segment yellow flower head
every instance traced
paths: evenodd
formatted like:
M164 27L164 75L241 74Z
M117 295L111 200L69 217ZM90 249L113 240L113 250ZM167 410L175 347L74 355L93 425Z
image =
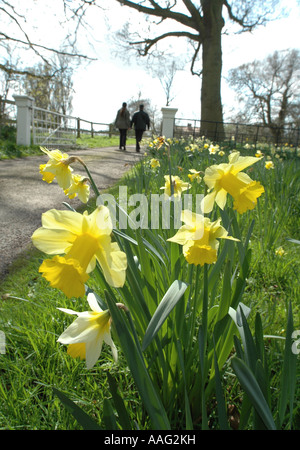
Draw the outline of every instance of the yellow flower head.
M272 161L268 161L265 163L265 167L267 170L274 169L274 163Z
M46 171L46 164L42 164L41 163L39 172L43 175L42 180L47 182L49 185L54 180L55 176L55 174Z
M169 146L169 143L164 136L160 136L162 137L157 137L156 141L157 149L158 150L164 145Z
M202 211L207 214L213 209L214 201L223 210L226 203L228 193L234 198L234 208L241 214L254 208L257 202L257 198L264 192L264 187L258 182L254 181L245 173L240 171L260 160L255 157L241 157L239 152L235 151L228 155L229 163L224 163L217 165L213 165L207 168L205 172L204 180L209 189L209 193L202 201Z
M189 264L199 265L210 264L214 263L217 259L217 253L219 245L218 239L222 238L225 239L238 240L228 235L228 232L220 225L221 219L211 222L208 218L184 209L181 218L184 224L172 238L168 239L168 241L177 243L183 246L183 253L185 258Z
M177 176L171 176L171 180L173 189L172 193L171 187L170 178L169 174L164 176L165 181L165 185L159 189L164 189L164 191L165 195L169 196L173 195L171 194L173 193L174 197L180 197L182 192L190 188L190 187L189 183L183 181Z
M263 153L259 150L257 150L256 154L255 152L255 157L259 158L263 157Z
M58 308L60 310L68 314L77 315L77 319L62 333L58 339L58 342L69 346L67 352L71 357L76 358L78 357L82 360L86 360L86 365L88 369L92 368L100 357L103 341L111 347L112 353L116 362L117 360L117 350L111 338L110 327L111 322L110 313L108 310L102 311L93 293L89 293L87 298L91 311L77 312L70 309Z
M49 183L56 177L57 181L59 185L63 190L68 189L71 184L72 180L72 169L69 165L70 158L67 153L63 153L59 150L55 150L49 151L48 149L41 147L41 150L49 156L49 161L44 165L40 165L40 171L43 175L43 180Z
M153 167L153 169L161 166L160 165L159 159L158 161L157 159L153 158L152 160L151 158L150 165L152 169Z
M32 236L33 243L38 249L47 254L56 256L43 262L39 270L52 286L62 290L69 297L82 297L85 293L84 283L88 280L88 275L95 267L97 259L103 271L105 279L111 286L120 287L124 285L127 262L125 253L120 250L118 244L111 241L112 223L108 208L102 205L89 215L86 211L83 215L77 212L50 210L42 215L42 227L36 230Z
M209 147L209 153L212 154L216 154L219 150L219 145L215 145L215 146L211 144Z
M69 188L64 191L66 195L70 198L75 198L78 194L78 198L84 203L87 203L90 193L90 187L88 183L87 184L88 179L87 178L80 175L73 175L72 178L72 182Z
M284 247L279 247L275 250L275 254L279 256L282 256L286 253L284 249L282 248Z
M196 171L195 169L190 169L190 174L188 174L188 178L189 178L191 182L195 180L197 180L197 183L200 183L201 181L200 171Z

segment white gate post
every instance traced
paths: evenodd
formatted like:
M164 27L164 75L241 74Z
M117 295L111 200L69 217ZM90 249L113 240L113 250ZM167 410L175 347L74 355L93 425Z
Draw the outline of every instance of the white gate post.
M166 138L173 138L174 136L174 126L175 116L178 110L179 109L167 107L164 107L161 109L163 117L162 122L162 135Z
M31 131L32 111L32 107L34 102L34 98L24 95L13 95L17 108L17 145L31 146Z

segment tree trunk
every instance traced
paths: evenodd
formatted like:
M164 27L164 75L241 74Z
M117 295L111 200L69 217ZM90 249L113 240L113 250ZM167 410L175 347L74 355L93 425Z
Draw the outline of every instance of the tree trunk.
M202 69L201 108L201 134L212 140L221 141L224 137L223 112L222 110L221 89L222 57L221 38L221 34L224 23L222 15L222 0L202 0L203 12Z

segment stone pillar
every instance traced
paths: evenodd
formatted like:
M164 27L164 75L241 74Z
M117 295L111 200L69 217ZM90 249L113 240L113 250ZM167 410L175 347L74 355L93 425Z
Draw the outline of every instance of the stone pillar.
M166 138L173 138L174 136L174 128L175 116L178 110L179 109L167 107L164 107L161 109L163 117L162 122L162 135Z
M34 103L34 98L24 95L14 95L15 102L17 107L17 145L31 146L31 133L32 111L32 107Z

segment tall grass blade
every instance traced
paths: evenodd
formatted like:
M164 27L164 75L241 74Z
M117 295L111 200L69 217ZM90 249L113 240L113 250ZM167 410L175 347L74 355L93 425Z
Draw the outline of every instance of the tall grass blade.
M267 429L276 430L275 423L268 405L258 384L253 373L248 367L245 362L240 359L236 357L232 359L232 365L233 369L237 376L240 382L242 387L246 392L254 407L264 423Z
M53 389L54 394L58 397L65 407L85 430L101 430L100 426L92 419L80 408L71 400L64 394L60 391L57 389L53 387L52 389Z

